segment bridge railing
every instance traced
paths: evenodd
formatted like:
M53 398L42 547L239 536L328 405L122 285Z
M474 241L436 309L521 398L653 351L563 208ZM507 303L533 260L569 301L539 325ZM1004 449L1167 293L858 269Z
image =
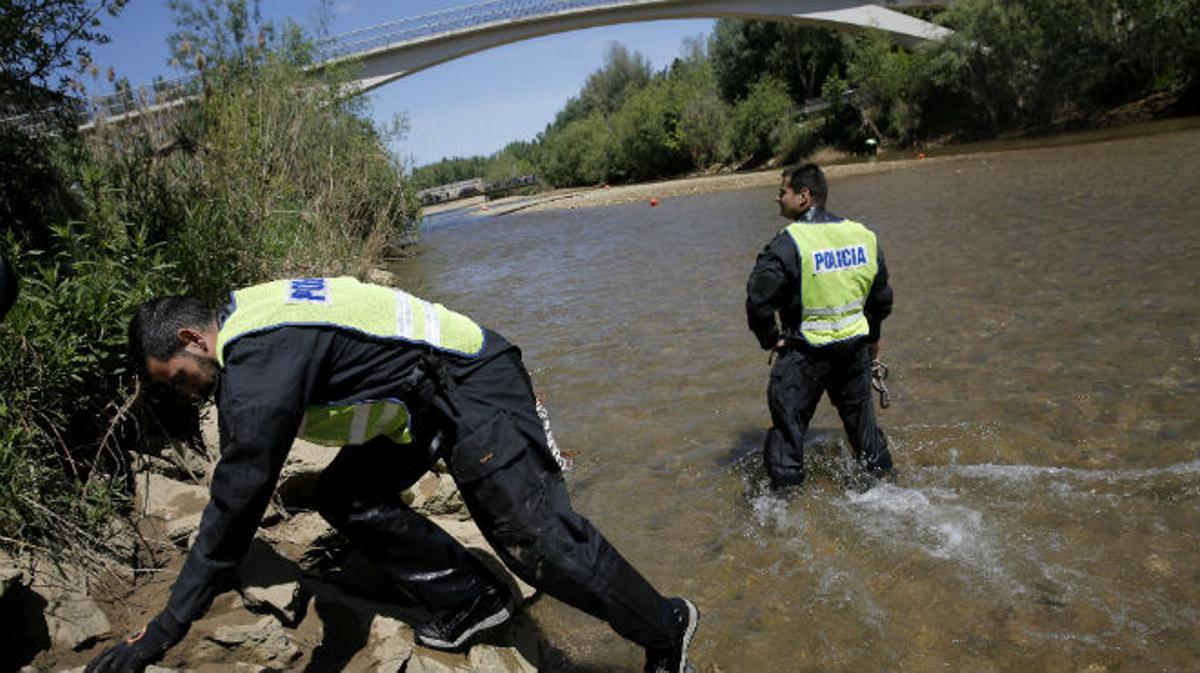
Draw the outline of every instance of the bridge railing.
M333 36L318 46L318 51L324 60L332 60L399 43L490 24L594 7L652 3L662 0L492 0L390 22ZM161 79L149 84L91 97L87 103L81 123L115 118L137 111L166 105L199 94L203 84L196 74L169 79Z
M325 53L330 58L337 58L367 51L398 43L500 22L515 21L527 18L596 7L654 3L662 0L492 0L382 24L346 33L332 38Z
M171 79L159 79L148 85L124 88L112 93L92 97L87 108L87 113L91 121L107 118L112 118L133 112L166 105L201 93L203 85L201 79L195 75L186 75Z

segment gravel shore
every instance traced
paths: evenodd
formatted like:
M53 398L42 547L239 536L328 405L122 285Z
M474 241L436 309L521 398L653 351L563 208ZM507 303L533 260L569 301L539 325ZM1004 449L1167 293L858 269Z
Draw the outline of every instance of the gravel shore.
M780 167L755 172L714 174L639 184L556 190L527 197L510 197L484 203L458 202L460 207L477 208L488 211L495 215L518 211L533 212L609 206L634 202L649 202L652 198L660 202L668 198L751 188L777 187L780 179ZM878 173L908 168L919 161L946 161L956 157L883 161L822 166L829 178Z

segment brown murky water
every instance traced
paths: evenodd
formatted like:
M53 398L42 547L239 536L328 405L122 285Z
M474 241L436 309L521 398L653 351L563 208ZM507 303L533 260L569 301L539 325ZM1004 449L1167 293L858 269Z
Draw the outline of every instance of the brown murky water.
M896 313L884 326L884 360L891 365L892 407L881 413L901 474L898 483L855 495L841 487L849 454L836 415L825 401L814 420L809 452L810 482L803 494L785 502L766 494L758 446L769 422L765 400L768 365L744 323L744 282L758 251L781 226L771 188L671 199L656 208L640 205L484 219L428 230L420 256L397 268L404 285L474 317L518 342L552 413L559 443L576 452L579 466L570 478L576 503L663 591L691 596L704 612L693 656L701 671L1101 671L1200 670L1200 130L1189 130L1078 145L969 156L895 172L831 181L830 209L873 225L887 254L896 293ZM642 654L598 623L552 600L540 600L529 611L571 671L638 670Z

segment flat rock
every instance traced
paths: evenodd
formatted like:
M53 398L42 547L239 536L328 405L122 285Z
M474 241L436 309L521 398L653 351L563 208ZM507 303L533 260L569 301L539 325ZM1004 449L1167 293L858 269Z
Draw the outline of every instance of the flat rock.
M55 645L77 650L81 649L108 635L111 630L111 624L98 604L86 595L79 593L70 593L48 598L45 613L47 627L52 641Z
M423 649L413 653L405 669L405 673L458 673L474 671L468 658L460 654L447 653L428 649Z
M250 654L257 660L269 665L287 665L301 656L301 652L291 640L280 623L272 616L264 616L254 622L246 624L232 624L217 626L205 638L227 649L238 649Z
M385 269L377 268L372 268L367 273L367 281L370 283L392 287L397 286L397 278L395 274Z
M430 472L421 477L406 493L406 500L412 508L428 516L453 517L464 520L469 519L470 515L452 477L448 474Z
M371 623L367 650L372 660L368 665L368 669L380 673L398 673L403 670L414 650L414 638L412 630L408 625L396 619L376 614Z
M10 587L23 586L25 578L24 572L18 568L9 566L0 566L0 600L2 600Z
M33 597L39 602L44 623L44 632L53 646L75 650L81 649L108 635L111 630L111 624L98 604L88 596L89 578L83 570L40 555L25 559L22 573L28 580L26 598Z
M305 549L316 543L323 538L333 534L334 530L322 516L315 512L304 511L291 515L286 519L262 531L262 536L272 543L285 543L299 549ZM284 554L285 557L297 560L288 554Z
M135 476L135 506L148 516L159 518L165 521L167 534L171 540L178 542L187 540L198 528L202 511L209 499L208 491L205 487L176 481L152 472L144 472Z
M537 667L526 659L516 647L499 647L491 645L474 645L468 653L468 661L471 671L502 671L506 673L537 673Z
M426 648L418 648L414 650L404 669L405 673L451 673L468 671L475 672L487 671L493 673L536 673L538 669L535 665L526 659L516 647L503 647L487 644L477 644L472 646L467 654L443 652Z
M303 611L307 602L307 593L301 588L299 567L293 562L281 556L262 540L256 539L238 569L239 592L247 609L255 613L275 615L285 626L295 626L303 617Z
M317 445L303 440L296 439L282 469L277 489L280 498L287 507L315 508L315 490L320 473L332 462L339 449Z

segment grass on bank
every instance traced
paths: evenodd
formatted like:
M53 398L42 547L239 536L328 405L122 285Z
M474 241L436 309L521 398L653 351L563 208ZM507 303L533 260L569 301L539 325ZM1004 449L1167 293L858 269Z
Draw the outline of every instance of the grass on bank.
M291 42L264 49L251 60L215 64L203 73L205 97L166 115L143 117L132 123L100 125L93 134L29 137L7 131L0 135L0 155L7 172L4 198L17 220L4 226L3 250L22 275L20 299L0 329L0 546L103 547L106 522L126 505L130 476L123 450L136 447L163 424L187 426L134 402L135 388L124 359L127 319L137 303L162 294L191 294L217 304L236 286L289 275L362 275L381 261L391 240L414 234L420 208L399 164L385 150L391 133L404 132L402 123L384 131L373 127L360 100L339 96L347 71L307 72L303 36L292 35Z

